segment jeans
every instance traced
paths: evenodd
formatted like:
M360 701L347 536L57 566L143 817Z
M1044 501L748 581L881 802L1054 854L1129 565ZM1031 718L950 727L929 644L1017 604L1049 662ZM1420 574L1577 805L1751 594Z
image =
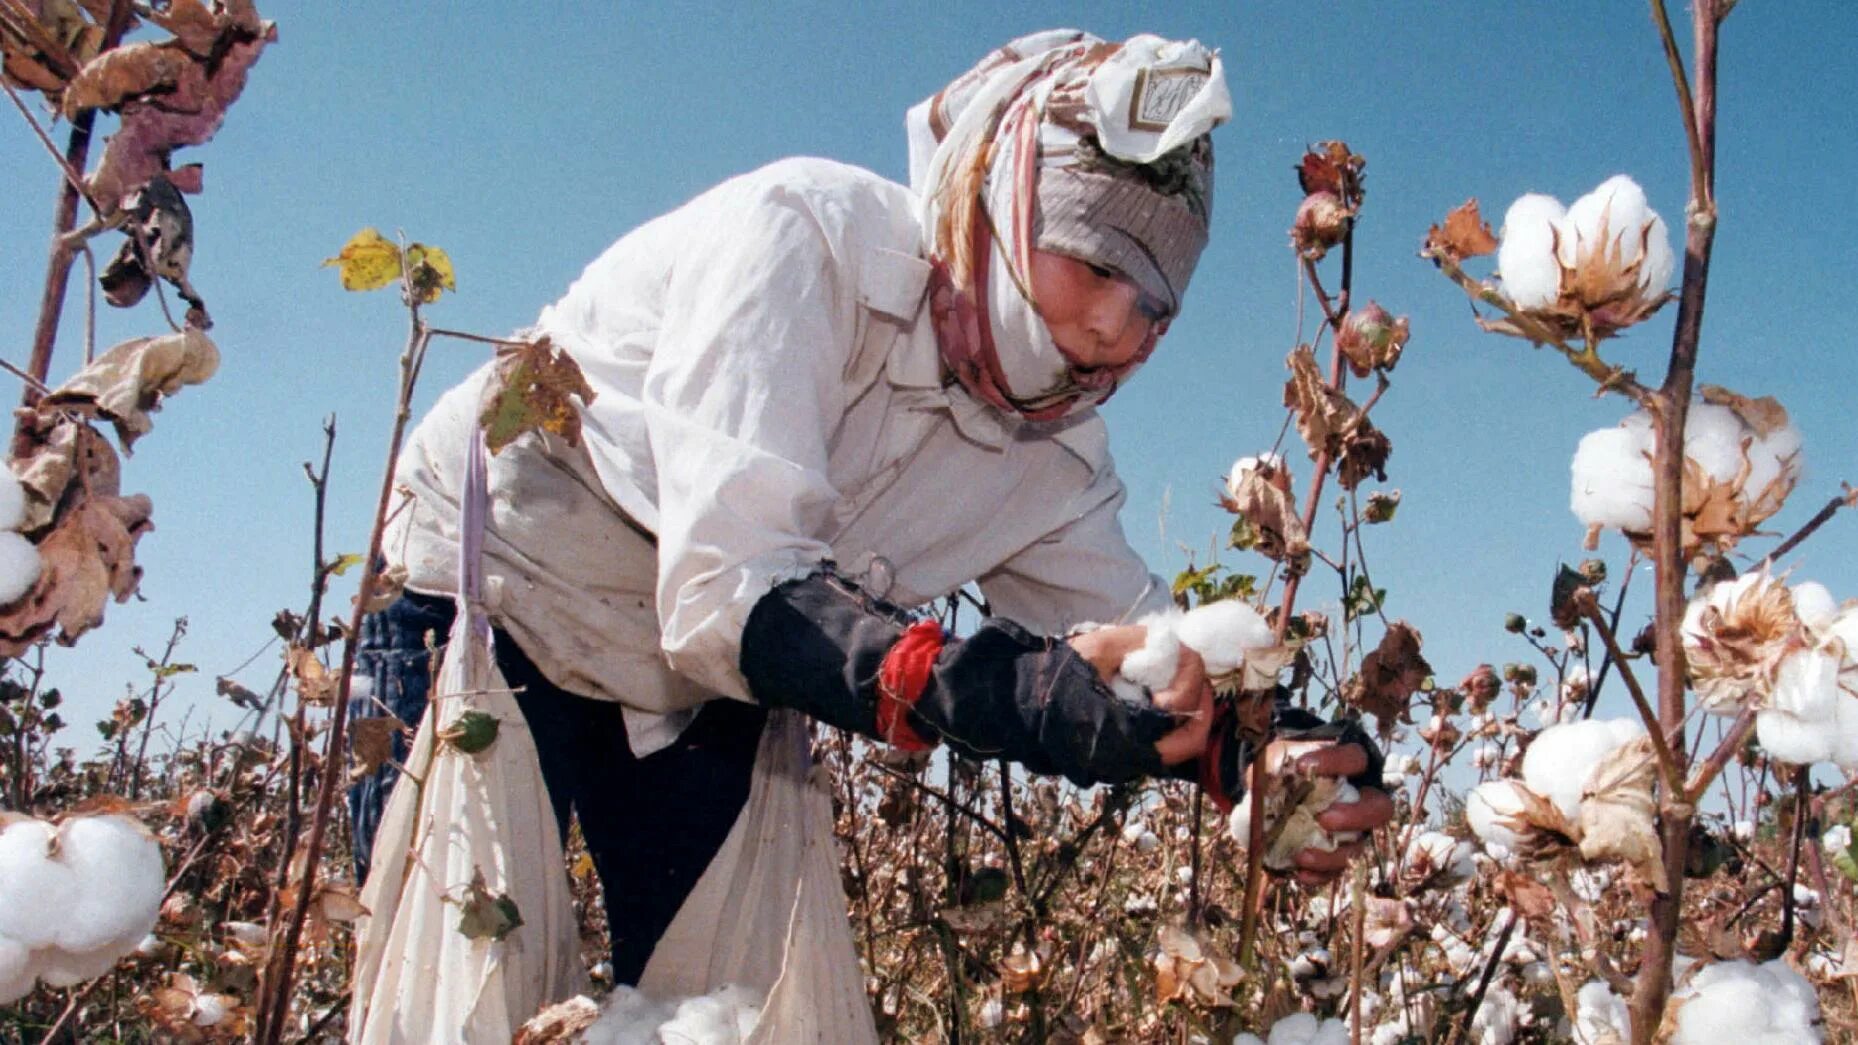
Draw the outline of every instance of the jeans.
M656 944L729 833L745 802L766 712L755 705L720 698L705 705L673 745L640 759L630 752L620 704L570 694L548 682L506 632L495 633L498 666L511 687L538 749L542 774L564 841L571 816L577 819L603 889L616 983L636 984ZM419 694L419 712L423 714L431 664L415 627L449 629L453 608L451 600L409 593L382 614L379 628L364 627L358 661L394 680L375 679L378 694ZM382 774L351 789L358 871L363 874L382 802L393 781ZM382 699L405 720L412 700Z

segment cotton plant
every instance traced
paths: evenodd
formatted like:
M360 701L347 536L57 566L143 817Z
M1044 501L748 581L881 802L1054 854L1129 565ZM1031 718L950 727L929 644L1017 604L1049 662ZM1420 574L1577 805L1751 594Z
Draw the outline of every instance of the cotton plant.
M1505 213L1497 255L1497 270L1505 293L1518 310L1555 318L1578 332L1584 323L1605 333L1638 323L1665 303L1675 264L1669 229L1660 215L1650 207L1644 190L1629 176L1616 174L1566 208L1555 197L1530 193L1515 200Z
M1683 541L1686 552L1726 552L1779 510L1801 477L1801 438L1782 405L1770 397L1753 399L1706 385L1701 400L1691 405L1685 427L1682 491ZM1657 438L1651 414L1642 409L1626 417L1618 426L1591 432L1580 441L1572 461L1570 508L1587 530L1586 548L1594 549L1603 530L1618 530L1640 548L1650 548L1653 519L1653 459Z
M36 979L54 987L67 987L101 975L142 944L156 923L167 880L159 844L140 823L124 815L74 816L59 823L0 813L0 1004L8 1004L30 992Z
M1811 581L1791 586L1762 568L1713 584L1688 605L1681 632L1689 671L1701 705L1711 713L1734 716L1749 706L1756 709L1756 736L1763 749L1782 762L1804 765L1831 762L1845 769L1858 769L1858 606L1839 606L1825 587Z

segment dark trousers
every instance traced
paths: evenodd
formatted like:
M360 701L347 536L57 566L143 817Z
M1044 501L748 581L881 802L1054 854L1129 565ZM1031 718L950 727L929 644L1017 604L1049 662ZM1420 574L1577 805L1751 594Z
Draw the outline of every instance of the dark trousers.
M619 704L570 694L549 683L506 633L495 633L498 665L512 689L538 748L542 773L564 841L571 813L577 819L603 888L616 983L636 984L655 945L721 845L746 801L753 762L766 714L760 707L725 699L707 703L675 743L642 759L632 756ZM363 630L357 664L375 678L376 692L400 718L414 725L425 708L431 675L422 636L429 629L443 642L453 613L451 600L409 593ZM364 779L350 791L358 873L364 876L381 805L393 779L385 769L380 778ZM382 713L369 701L368 715Z

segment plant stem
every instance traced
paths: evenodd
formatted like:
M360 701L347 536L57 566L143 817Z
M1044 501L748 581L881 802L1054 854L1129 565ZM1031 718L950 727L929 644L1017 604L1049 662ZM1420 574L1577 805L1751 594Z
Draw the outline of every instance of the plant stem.
M1622 679L1646 728L1667 787L1672 794L1682 796L1686 794L1679 757L1670 744L1670 738L1623 655L1612 629L1605 619L1591 591L1584 591L1576 600L1576 606L1599 634L1610 658L1619 668Z
M1667 375L1652 404L1659 438L1654 463L1654 511L1655 617L1659 723L1667 733L1681 731L1685 722L1686 672L1680 629L1686 605L1686 568L1681 529L1684 430L1693 384L1716 220L1713 196L1718 30L1716 0L1693 0L1694 80L1686 78L1670 34L1662 0L1650 0L1672 69L1688 140L1692 174L1691 196L1687 209L1684 275ZM1634 1045L1650 1045L1660 1024L1672 985L1671 969L1677 946L1686 859L1694 808L1683 802L1667 802L1660 822L1668 891L1653 894L1648 934L1630 1003Z

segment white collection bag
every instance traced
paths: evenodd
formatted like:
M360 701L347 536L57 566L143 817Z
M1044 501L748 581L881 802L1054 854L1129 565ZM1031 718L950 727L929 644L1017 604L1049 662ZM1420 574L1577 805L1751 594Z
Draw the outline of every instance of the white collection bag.
M542 1008L582 992L587 987L563 854L536 749L520 709L496 666L491 629L480 599L485 469L481 439L473 432L461 504L459 600L452 634L406 767L382 817L362 902L372 914L361 921L349 1019L350 1041L364 1045L415 1043L508 1043L520 1025ZM751 988L768 999L744 1045L876 1045L877 1035L853 944L840 881L826 771L812 762L806 718L795 711L771 712L758 749L748 798L728 836L655 949L639 988L655 1000L700 996L730 984ZM486 891L512 899L523 922L500 940L467 937L459 928L464 906L480 873ZM439 733L473 710L498 719L498 739L486 750L471 756L437 740Z

